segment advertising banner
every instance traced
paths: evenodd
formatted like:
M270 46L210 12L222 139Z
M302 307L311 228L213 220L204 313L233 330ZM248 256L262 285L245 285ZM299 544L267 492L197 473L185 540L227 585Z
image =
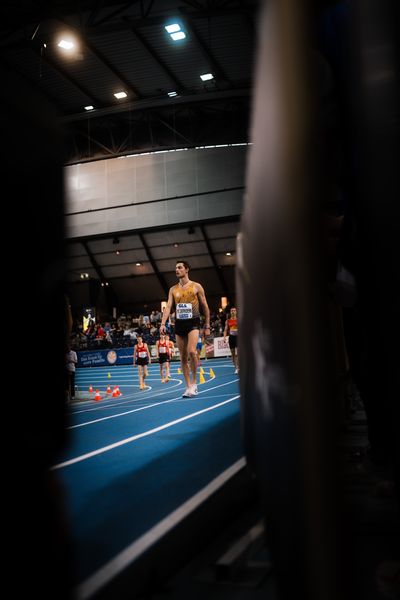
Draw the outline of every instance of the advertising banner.
M77 351L78 361L77 367L92 367L133 364L133 347L128 348L108 349L93 351Z
M216 337L218 338L214 338L214 357L232 356L231 355L231 354L229 346L228 341L225 342L225 338L223 337Z

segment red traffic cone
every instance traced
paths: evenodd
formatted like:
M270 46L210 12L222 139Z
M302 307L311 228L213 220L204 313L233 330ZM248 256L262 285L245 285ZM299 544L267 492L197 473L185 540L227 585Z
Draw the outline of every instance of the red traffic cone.
M95 401L99 401L101 400L101 396L98 389L97 391L96 389L96 393L94 399Z
M89 387L89 393L93 393L94 389L93 391L93 388L91 384Z
M114 397L118 397L119 393L118 392L117 386L114 386L112 394L113 399Z
M108 386L106 392L107 394L111 394L112 392L111 388L112 387Z
M117 390L117 395L119 396L123 394L121 393L118 385L116 386Z

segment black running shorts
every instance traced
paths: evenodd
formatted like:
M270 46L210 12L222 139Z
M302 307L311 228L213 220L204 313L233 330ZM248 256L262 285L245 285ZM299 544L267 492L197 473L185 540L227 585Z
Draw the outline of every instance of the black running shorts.
M236 334L235 336L230 335L229 338L229 345L230 349L238 348L237 347L237 338Z
M200 319L198 316L197 318L187 319L175 319L175 334L181 337L187 337L190 331L195 330L200 330Z

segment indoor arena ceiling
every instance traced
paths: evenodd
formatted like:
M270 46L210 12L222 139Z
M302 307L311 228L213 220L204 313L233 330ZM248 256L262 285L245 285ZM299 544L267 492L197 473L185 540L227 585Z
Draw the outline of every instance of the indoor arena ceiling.
M243 0L3 0L0 7L0 58L3 65L18 73L45 96L56 109L66 131L66 164L159 148L170 148L209 144L244 142L248 141L248 122L259 0ZM177 23L186 38L174 41L164 27ZM76 45L70 52L58 46L61 36ZM119 100L113 95L118 92L125 92L127 96ZM204 81L199 77L210 73L214 78Z
M258 0L21 0L3 1L0 6L0 60L3 67L16 73L54 106L65 132L65 165L155 150L248 142L253 70L257 33ZM235 239L241 221L237 218L153 231L133 232L68 241L68 280L74 305L87 304L87 287L103 285L109 303L124 306L155 303L166 296L166 290L175 280L174 270L176 258L185 258L192 264L192 278L203 282L212 297L234 296ZM174 42L164 27L176 22L186 37ZM76 43L75 50L69 54L57 46L61 36ZM113 94L124 91L127 96L119 101ZM204 81L199 76L210 73L214 78ZM81 277L88 273L88 282Z
M235 293L236 238L240 226L239 218L182 227L139 232L128 232L110 237L105 236L96 239L78 240L69 243L68 279L72 303L77 306L82 305L90 287L92 296L98 297L99 291L103 292L104 306L118 306L126 311L142 311L145 307L159 308L161 300L167 299L169 287L176 283L175 266L177 260L185 259L191 265L191 277L204 285L211 308L219 305L220 299L224 296L233 301Z

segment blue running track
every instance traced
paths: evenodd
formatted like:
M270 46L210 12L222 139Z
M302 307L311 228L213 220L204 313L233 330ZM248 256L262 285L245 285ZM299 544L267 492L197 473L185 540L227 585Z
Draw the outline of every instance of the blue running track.
M199 394L193 398L181 398L185 388L182 375L178 373L178 363L171 363L171 381L161 384L158 362L150 366L145 391L140 391L137 369L131 366L121 366L77 369L76 380L77 390L85 392L88 400L73 404L69 409L69 446L54 466L64 487L73 540L77 575L77 598L88 598L130 564L244 465L240 428L239 391L238 378L229 359L202 360L204 382L198 385ZM122 395L112 399L106 392L107 385L118 385ZM90 385L99 390L102 398L97 402L87 393Z

